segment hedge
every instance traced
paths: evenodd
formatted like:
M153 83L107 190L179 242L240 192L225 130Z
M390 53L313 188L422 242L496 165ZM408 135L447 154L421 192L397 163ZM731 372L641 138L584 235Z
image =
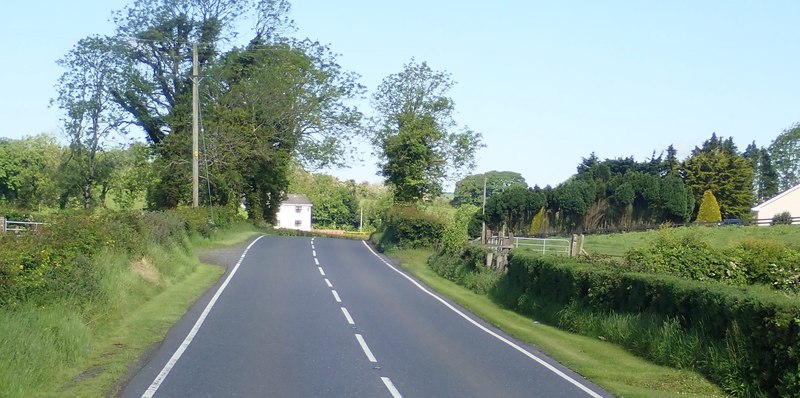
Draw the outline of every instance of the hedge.
M673 276L638 273L627 273L612 269L593 266L568 259L538 256L512 252L509 261L509 271L496 292L501 301L523 313L531 313L540 305L577 306L598 314L653 314L668 320L677 320L685 333L702 337L703 349L692 352L698 357L686 362L697 364L698 370L730 392L746 391L741 395L800 396L800 301L796 295L775 293L764 287L735 287L718 283L693 281ZM729 364L715 363L714 356L721 354L734 362ZM735 367L736 371L719 368L724 366Z

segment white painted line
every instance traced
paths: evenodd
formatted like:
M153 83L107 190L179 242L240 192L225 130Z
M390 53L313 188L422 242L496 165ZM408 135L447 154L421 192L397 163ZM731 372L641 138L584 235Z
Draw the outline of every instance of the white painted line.
M325 276L325 273L323 269L321 268L323 267L318 267L319 271L322 276Z
M314 257L315 265L319 266L319 261L316 257L315 259Z
M325 281L328 287L331 288L333 287L332 283L326 278L325 277Z
M376 359L367 345L363 337L359 334L355 334L356 337L362 349L365 353L367 357L370 362L376 363L377 361Z
M392 382L388 377L381 377L381 379L389 391L393 398L402 398L402 396Z
M316 257L317 255L315 250L312 250L312 253L313 257Z
M353 319L345 307L341 307L341 309L345 317L350 325L354 325L355 324Z
M194 338L221 294L227 286L237 271L248 252L254 244L264 237L264 234L249 244L244 251L228 276L220 286L203 311L188 334L180 345L145 392L142 394L142 398L152 398L175 365Z
M342 302L341 299L336 290L332 290L332 293L334 297L338 304Z
M390 268L405 278L425 293L429 295L466 320L481 330L511 347L543 366L554 373L582 390L594 398L602 398L601 396L576 380L542 359L513 342L487 328L471 318L464 313L453 306L436 294L430 291L412 278L392 265L381 257L364 241L362 241L365 247L382 262Z
M312 250L315 250L315 247L312 241L311 246Z

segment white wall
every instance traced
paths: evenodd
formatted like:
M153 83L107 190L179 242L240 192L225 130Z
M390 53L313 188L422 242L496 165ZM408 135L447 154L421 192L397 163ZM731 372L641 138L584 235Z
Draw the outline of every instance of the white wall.
M788 211L792 217L800 217L800 188L794 188L778 197L759 206L759 210L755 212L755 218L760 219L771 219L776 215ZM759 224L762 225L769 225L769 223ZM800 222L795 222L796 225Z
M312 206L308 205L300 205L301 211L298 213L296 209L297 205L288 205L281 205L281 206L277 215L277 219L276 228L297 229L305 231L311 231L311 212ZM296 221L300 221L300 226L296 225Z

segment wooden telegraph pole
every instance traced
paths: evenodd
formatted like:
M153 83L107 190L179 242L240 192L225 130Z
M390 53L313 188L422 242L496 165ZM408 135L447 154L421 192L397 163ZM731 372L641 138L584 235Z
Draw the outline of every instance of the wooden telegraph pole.
M192 47L193 65L192 81L193 85L192 90L192 162L192 183L193 205L195 208L199 206L199 147L198 143L199 129L199 97L198 48L195 42Z

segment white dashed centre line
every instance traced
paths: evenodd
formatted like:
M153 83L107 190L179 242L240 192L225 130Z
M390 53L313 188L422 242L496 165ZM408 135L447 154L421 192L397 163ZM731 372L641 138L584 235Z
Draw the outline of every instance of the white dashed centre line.
M402 396L392 382L388 377L381 377L381 381L382 380L389 391L393 398L402 398Z
M312 250L312 254L315 258L317 255L315 250Z
M319 271L322 276L325 276L325 273L323 269L321 268L323 267L318 267Z
M316 258L314 258L315 264L316 265L318 266L319 264L319 260Z
M331 282L326 278L325 277L325 282L329 288L332 288L333 286Z
M339 295L338 294L336 290L333 290L331 291L334 297L338 304L342 302Z
M365 353L369 361L376 364L377 360L376 359L367 345L363 337L359 334L355 334L356 337L362 349Z
M353 318L351 316L345 307L341 307L341 309L346 319L350 325L355 325Z

